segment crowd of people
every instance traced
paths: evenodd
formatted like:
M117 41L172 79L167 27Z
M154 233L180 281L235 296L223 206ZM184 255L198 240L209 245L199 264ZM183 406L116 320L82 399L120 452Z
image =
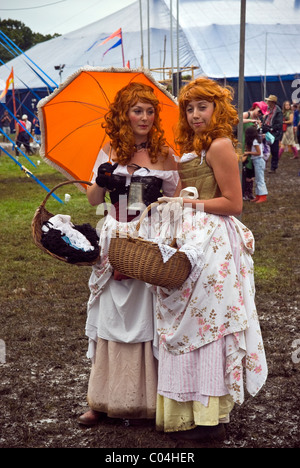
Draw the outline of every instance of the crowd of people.
M250 110L243 113L244 132L243 139L243 170L242 174L243 186L243 200L257 203L266 202L268 193L265 178L265 172L269 158L270 162L269 174L275 174L278 168L279 160L284 152L290 152L293 159L299 159L300 131L300 118L299 113L300 105L286 100L280 108L277 96L271 95L264 101L254 102ZM255 183L255 195L252 191Z
M19 156L20 151L24 147L26 154L29 155L34 154L39 146L41 132L40 131L40 124L36 113L31 121L26 113L22 115L17 114L15 119L12 118L7 110L5 110L1 118L2 138L3 142L12 142L14 147L15 155Z

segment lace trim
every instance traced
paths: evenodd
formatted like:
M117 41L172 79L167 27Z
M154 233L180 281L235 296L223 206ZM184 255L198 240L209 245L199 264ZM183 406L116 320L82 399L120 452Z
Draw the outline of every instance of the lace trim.
M185 244L178 251L185 253L191 264L191 273L192 279L197 277L203 269L204 265L204 254L202 250L191 245ZM177 251L177 249L165 244L159 243L158 245L162 256L163 262L166 263Z
M162 256L163 262L164 263L166 263L177 251L177 249L165 244L158 244Z

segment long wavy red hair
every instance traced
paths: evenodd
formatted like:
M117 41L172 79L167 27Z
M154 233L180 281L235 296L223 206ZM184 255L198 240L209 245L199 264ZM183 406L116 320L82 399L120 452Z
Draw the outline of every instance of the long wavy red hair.
M118 91L113 102L109 105L109 110L105 116L105 121L102 125L105 129L111 141L111 145L117 155L117 159L120 164L125 165L129 163L134 152L135 142L133 131L128 116L128 110L138 102L149 103L154 107L155 113L154 123L148 137L148 151L151 162L153 163L157 162L159 154L164 156L167 154L166 143L164 136L164 132L161 126L161 120L159 115L160 109L159 100L155 95L152 87L142 83L133 82Z
M232 103L233 97L233 90L229 87L222 87L214 80L202 77L187 84L181 89L178 100L179 106L179 121L176 141L179 147L181 156L183 153L195 151L199 156L202 150L208 150L213 140L222 137L226 137L231 139L236 149L238 142L234 135L233 127L238 124L238 112ZM196 135L187 122L186 111L188 103L193 100L199 101L204 100L214 103L214 111L208 127Z

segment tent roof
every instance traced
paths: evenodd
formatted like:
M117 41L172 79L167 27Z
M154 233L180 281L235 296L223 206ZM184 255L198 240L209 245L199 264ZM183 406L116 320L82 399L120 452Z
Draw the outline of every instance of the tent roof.
M118 29L122 27L125 62L130 61L130 66L134 68L141 66L141 42L139 0L116 13L70 33L37 45L22 55L0 67L0 79L6 80L9 70L13 65L16 79L16 87L25 88L24 83L30 88L39 88L45 85L36 73L31 70L30 65L53 87L52 82L33 65L29 58L35 63L55 82L59 85L60 78L55 66L65 64L62 74L63 80L84 65L108 67L113 66L123 66L121 46L114 48L103 56L104 52L117 42L117 37L100 46L101 41ZM240 0L180 0L179 13L179 58L181 67L198 66L195 75L205 74L215 78L229 78L238 76L239 66ZM247 0L246 7L245 77L254 77L286 75L294 75L300 72L300 0ZM170 14L170 0L150 0L150 68L171 67ZM142 0L143 23L144 67L148 66L147 13L146 2ZM175 1L173 2L173 63L175 70L177 66L176 13ZM162 75L154 73L154 78L161 79Z
M245 76L249 77L269 75L293 75L300 72L300 0L246 0L245 67ZM191 47L206 75L217 78L228 77L238 77L239 72L240 0L180 0L180 24L184 31Z

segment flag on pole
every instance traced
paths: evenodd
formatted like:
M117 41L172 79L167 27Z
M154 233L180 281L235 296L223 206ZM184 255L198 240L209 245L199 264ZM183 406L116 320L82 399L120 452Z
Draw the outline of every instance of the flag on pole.
M125 67L124 51L123 46L122 30L120 27L119 29L106 38L99 44L100 46L106 43L110 40L116 37L120 38L119 39L114 45L104 52L103 56L104 58L105 54L114 48L119 46L120 44L122 48L122 55L123 63L123 67Z
M104 44L110 40L116 37L120 37L118 38L122 39L122 31L120 27L119 29L112 34L106 38L100 43L100 46Z
M116 42L113 46L108 49L103 53L103 57L111 50L114 48L115 48L122 44L122 40L120 38L119 41Z
M0 100L4 98L6 95L8 91L9 87L13 82L14 81L14 77L13 68L12 68L8 78L7 77L5 88L1 94L0 96Z

